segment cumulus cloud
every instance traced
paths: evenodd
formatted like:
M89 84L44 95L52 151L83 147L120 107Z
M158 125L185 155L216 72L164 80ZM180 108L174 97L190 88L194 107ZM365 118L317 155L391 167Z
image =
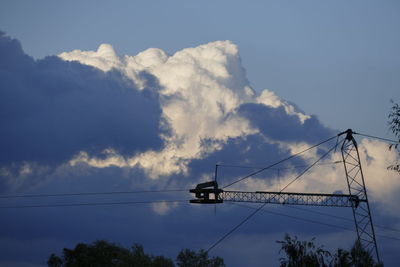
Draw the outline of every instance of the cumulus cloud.
M296 141L304 137L310 140L317 136L325 136L332 132L319 123L317 119L304 114L295 107L287 102L282 100L271 91L265 90L258 94L252 89L242 66L237 46L229 41L218 41L193 48L184 49L171 56L159 49L152 48L140 53L136 56L129 56L117 57L113 49L108 45L101 45L97 51L79 51L65 52L59 55L63 59L69 61L77 61L103 70L118 69L137 84L142 84L141 73L146 72L156 77L161 87L160 92L162 113L165 125L169 130L169 134L163 135L164 145L163 150L150 150L130 158L122 163L126 166L139 166L145 169L150 177L156 178L173 174L189 174L188 166L194 160L203 159L220 150L225 148L231 139L245 139L251 135L260 134L270 139L284 141ZM90 164L100 166L88 157L79 158ZM115 162L115 157L109 157L109 163ZM107 166L107 159L102 161L101 166Z
M395 162L399 162L400 158L397 152L393 150L388 151L388 145L382 142L363 139L359 147L360 151L363 169L366 177L365 177L369 195L370 198L380 203L382 208L386 212L398 217L400 213L400 208L398 204L399 198L400 182L398 173L391 171L387 171L388 163Z
M82 161L94 166L102 167L114 164L120 166L140 166L152 178L179 174L195 176L199 180L213 179L212 167L217 162L233 162L239 164L255 165L276 160L295 153L321 140L335 135L336 131L325 127L314 115L307 115L294 105L282 99L273 92L266 89L258 93L252 89L242 66L237 46L229 41L218 41L192 48L183 49L170 56L160 49L152 48L133 56L118 56L110 45L101 45L97 51L76 51L61 53L60 57L67 61L74 60L103 70L118 69L137 84L142 84L141 73L145 72L154 76L161 86L159 92L164 126L169 129L168 134L163 135L164 147L158 150L152 149L125 159L113 154L102 159L96 159L85 154L78 157L74 161ZM377 197L383 192L391 194L397 191L397 187L391 187L387 185L395 182L393 175L386 170L387 162L396 160L396 154L387 150L382 142L369 143L364 139L360 145L364 153L362 157L367 173L371 173L375 177L387 177L388 183L371 178L371 192L374 200L388 203L387 198ZM290 186L292 191L324 192L347 191L342 164L326 164L342 160L337 152L322 160L320 166L307 174L307 178ZM275 173L266 173L259 177L249 179L238 188L250 190L255 188L267 190L272 190L289 181L298 174L299 169L291 169L277 177ZM323 150L312 150L288 165L310 164L319 158ZM369 154L375 154L378 149L385 157L370 158ZM233 170L225 170L226 176L237 177Z
M76 50L62 53L58 56L35 61L24 54L18 42L2 35L2 49L5 60L1 64L2 75L14 73L2 80L3 114L10 114L2 118L4 138L1 144L5 152L0 170L3 177L20 177L21 181L35 173L44 173L48 162L68 163L72 168L83 163L96 168L114 167L143 170L149 178L169 177L174 178L192 177L186 182L191 184L213 178L213 167L215 163L222 162L257 166L269 164L334 135L336 131L327 128L313 115L307 115L294 105L282 99L270 90L255 91L251 87L241 62L237 46L229 41L219 41L181 50L170 56L160 49L150 48L134 56L119 56L110 44L103 44L95 51ZM292 191L331 192L339 190L346 191L342 165L323 165L308 174L308 178L292 185ZM269 172L246 181L241 187L249 190L253 188L276 189L278 184L290 181L299 171L295 169L279 174ZM366 167L377 176L383 176L387 160L396 160L396 154L384 159L370 155L384 152L384 144L361 142L367 156ZM313 163L327 147L318 150L310 151L289 164L289 166ZM375 180L372 194L379 196L373 190L392 194L397 190ZM236 170L226 171L226 179L233 179L239 175ZM338 161L338 156L330 156L321 162L326 163ZM159 205L155 211L168 211L167 205ZM389 181L395 183L391 175Z
M2 59L0 65L0 150L0 172L3 177L25 177L39 170L33 166L39 165L51 168L71 160L74 156L88 153L101 158L113 151L119 155L126 156L157 148L162 145L160 126L161 112L157 91L153 88L137 89L136 85L117 71L106 72L75 62L66 62L57 57L50 57L36 61L24 54L18 41L10 38L1 33L0 38L0 55ZM103 53L104 57L110 58L111 54Z

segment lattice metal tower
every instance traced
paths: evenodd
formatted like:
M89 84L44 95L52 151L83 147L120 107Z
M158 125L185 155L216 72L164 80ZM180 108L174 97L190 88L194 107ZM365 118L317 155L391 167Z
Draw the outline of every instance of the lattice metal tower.
M191 200L190 203L207 204L212 204L223 203L224 201L239 202L265 203L291 205L327 206L334 207L351 207L353 212L357 235L358 240L364 249L374 255L378 263L380 261L373 224L369 205L365 183L358 150L357 144L353 136L353 131L350 129L337 135L339 136L346 135L341 147L341 151L343 160L345 173L348 186L349 194L302 193L282 192L271 192L259 191L253 192L233 191L229 191L218 188L218 183L214 181L198 184L195 189L191 189L190 192L195 194L196 199Z
M365 183L358 150L357 143L353 136L353 131L350 129L346 131L346 137L342 145L341 149L344 166L349 193L351 195L357 197L358 201L357 203L353 202L352 208L358 239L364 249L372 253L376 253L376 259L380 262L372 218L369 205Z

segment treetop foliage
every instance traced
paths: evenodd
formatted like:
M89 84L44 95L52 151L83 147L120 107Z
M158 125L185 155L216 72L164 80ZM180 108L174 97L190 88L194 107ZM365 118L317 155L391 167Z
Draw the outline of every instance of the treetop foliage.
M62 256L60 257L52 253L47 261L48 267L135 267L175 267L174 260L161 256L155 256L145 253L142 245L138 244L135 244L129 249L113 244L103 240L99 240L90 244L80 243L76 245L74 249L64 248ZM183 249L178 255L176 260L178 267L225 267L224 261L222 258L218 257L209 258L208 253L202 250L197 252L187 249Z
M400 144L400 108L399 104L394 102L395 101L391 101L392 105L390 112L388 116L389 120L388 122L389 126L389 128L398 139ZM400 173L400 165L398 162L389 166L388 169L390 169L396 171ZM388 148L392 149L393 148L398 150L398 144L393 144Z
M296 236L292 237L286 234L283 241L275 241L281 244L281 249L279 253L284 253L284 257L280 258L280 267L383 267L383 263L376 263L373 258L370 252L364 250L359 242L357 240L349 252L340 248L332 255L329 251L325 250L322 246L316 246L314 242L314 238L310 241L299 241Z

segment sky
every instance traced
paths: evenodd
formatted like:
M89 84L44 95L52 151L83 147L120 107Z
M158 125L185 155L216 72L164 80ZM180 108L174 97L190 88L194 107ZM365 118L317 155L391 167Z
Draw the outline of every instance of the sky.
M0 194L8 195L57 194L88 192L108 192L188 189L201 182L214 179L215 164L221 164L218 174L220 185L227 184L249 173L252 169L228 167L232 165L264 167L349 128L361 133L392 139L387 122L392 99L399 102L400 62L399 3L395 1L251 1L222 1L1 1L0 6L0 133ZM251 209L226 203L218 205L216 216L213 207L190 205L187 200L193 196L185 190L177 192L3 198L0 246L4 252L0 257L0 266L43 266L51 253L61 253L63 247L72 247L78 243L104 239L127 246L142 242L147 252L175 257L181 248L206 249L248 215ZM279 241L286 232L306 239L314 237L328 248L350 247L356 234L341 227L354 229L350 210L335 208L296 209L269 205L209 253L223 257L229 266L277 266ZM388 151L388 144L377 140L357 137L374 219L381 226L400 229L400 211L398 206L400 185L398 174L387 171L386 167L400 159L395 150ZM235 185L233 189L277 191L302 171L294 166L312 164L335 144L335 139L303 155ZM323 159L320 165L290 187L288 191L329 193L347 190L342 165L332 163L341 159L337 150ZM385 266L394 266L398 262L399 232L377 227L378 244ZM74 203L80 206L30 208L25 206L61 205ZM341 216L351 220L337 220L314 211ZM81 204L94 202L115 204L94 206ZM126 202L163 201L156 203L126 204ZM318 220L320 224L306 222L304 218Z

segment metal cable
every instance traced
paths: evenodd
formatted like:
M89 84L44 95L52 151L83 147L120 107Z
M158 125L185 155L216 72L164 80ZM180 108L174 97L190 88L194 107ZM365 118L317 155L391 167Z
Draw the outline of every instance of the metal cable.
M269 213L275 215L282 216L290 218L307 222L317 224L323 225L327 226L341 229L353 232L357 232L355 230L350 228L333 224L318 221L310 219L308 219L296 216L286 214L272 211L262 210L261 209L262 212ZM237 206L255 210L257 209L246 205L231 202L228 204L232 204ZM400 241L400 238L399 238L388 236L377 234L378 237Z
M291 206L285 206L292 209L294 209L301 210L306 212L313 213L321 215L338 219L343 220L350 221L354 222L354 220L352 219L336 215L333 215L331 214L318 211L311 210L299 207ZM390 231L399 232L400 234L400 229L398 229L382 225L376 224L374 222L374 226L376 226L376 227Z
M323 141L304 150L290 156L275 163L268 166L243 177L221 188L224 189L237 183L243 180L262 172L263 171L271 168L283 162L291 159L298 156L303 153L312 149L327 142L328 142L337 137L337 135L334 136Z
M214 244L207 249L206 252L208 252L215 247L226 238L247 221L265 207L266 204L268 204L267 202L263 204L250 214L243 220L228 232L214 243ZM297 180L322 159L337 147L335 145L319 158L312 164L297 176L285 186L281 189L279 193L281 193L282 192ZM332 138L329 139L319 144L322 144L332 139ZM337 136L333 137L334 138Z
M356 132L353 132L353 134L362 136L370 138L372 138L388 142L396 144L400 144L400 142L398 141L393 140L380 137L364 134Z
M0 195L0 199L17 198L31 198L50 197L54 197L75 196L85 196L104 195L125 194L129 194L150 193L158 193L179 192L188 191L191 189L169 189L165 190L152 190L130 191L121 191L99 192L86 192L70 193L48 194L38 194L16 195Z
M66 207L87 206L101 206L118 205L122 205L143 204L163 203L167 203L184 202L189 203L189 202L188 198L184 200L168 200L146 201L136 201L114 202L99 202L77 203L55 204L32 205L27 205L5 206L0 206L0 209L10 209L29 208L43 208L62 207Z
M218 166L223 167L235 168L252 169L262 169L265 167L253 166L238 165L228 164L218 164ZM270 169L275 170L287 170L301 168L309 166L307 165L295 165L297 166L278 168L280 167L274 168L271 167ZM330 165L342 163L344 161L333 161L335 162L331 162L316 164L319 165Z

